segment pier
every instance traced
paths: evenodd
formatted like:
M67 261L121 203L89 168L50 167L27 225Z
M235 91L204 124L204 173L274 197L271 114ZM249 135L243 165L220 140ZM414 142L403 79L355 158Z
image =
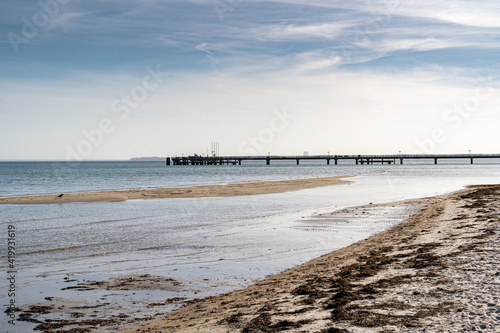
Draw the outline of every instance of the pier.
M404 164L404 160L429 160L431 163L438 164L438 160L463 159L470 160L470 164L474 164L474 160L479 159L495 159L500 158L500 154L396 154L392 155L315 155L285 156L270 155L256 156L201 156L197 155L184 157L168 157L165 164L174 166L185 165L241 165L243 161L264 161L266 165L270 165L271 161L288 160L295 160L298 166L302 160L324 160L327 165L333 164L337 165L340 160L349 160L357 165L388 164Z

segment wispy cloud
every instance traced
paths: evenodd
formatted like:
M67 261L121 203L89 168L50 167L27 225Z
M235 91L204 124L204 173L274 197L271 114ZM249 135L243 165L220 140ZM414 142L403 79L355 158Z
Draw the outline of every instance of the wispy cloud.
M288 24L262 25L255 28L250 31L249 34L254 36L255 39L262 40L287 41L292 40L307 40L311 38L315 38L328 40L332 40L339 37L343 30L348 24L344 23L324 23L320 24L308 24L310 25Z
M143 79L145 66L159 66L172 73L159 90L149 95L148 99L132 117L133 121L120 127L113 140L126 146L146 146L150 132L163 143L150 145L161 151L164 142L175 141L181 128L190 127L215 141L214 133L220 133L230 146L236 137L252 133L270 109L286 106L299 116L292 134L283 133L283 142L277 140L274 149L292 153L305 142L327 151L328 141L334 142L349 138L356 143L360 118L393 132L386 120L410 129L396 133L403 137L417 132L440 117L443 109L469 94L478 78L485 76L500 78L500 22L500 4L496 1L434 0L410 1L376 0L358 1L336 0L245 0L220 19L210 0L135 1L130 0L69 1L37 39L22 45L20 54L14 54L7 38L0 45L3 60L0 64L2 115L8 115L12 121L0 124L6 132L20 120L40 138L63 127L68 137L80 135L83 127L90 126L102 116L109 116L109 103L122 93L127 93ZM24 2L5 0L5 11L0 12L0 32L4 37L11 31L22 35L23 17L30 18L40 9L37 1ZM332 134L328 125L343 120L342 133ZM485 111L498 110L498 100L492 99ZM232 124L227 134L220 124ZM134 130L138 123L147 135ZM32 115L38 121L26 125ZM195 138L184 146L196 146ZM47 119L47 124L40 128L41 119ZM318 128L324 131L310 131L306 128ZM388 145L382 137L377 143ZM101 157L111 152L103 150Z

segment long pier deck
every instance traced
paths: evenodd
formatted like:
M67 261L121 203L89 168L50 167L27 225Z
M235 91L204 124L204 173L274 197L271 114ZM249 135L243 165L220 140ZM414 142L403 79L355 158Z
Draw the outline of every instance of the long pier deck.
M438 164L438 160L443 159L463 159L470 160L470 164L474 164L474 159L495 159L500 158L500 154L395 154L393 155L339 155L283 156L272 155L262 156L204 156L168 157L166 161L167 165L241 165L243 161L265 161L266 165L270 165L272 160L295 160L298 166L302 160L324 160L328 166L332 161L336 166L340 160L352 160L356 165L361 164L404 164L404 160L427 160L434 161L434 164Z

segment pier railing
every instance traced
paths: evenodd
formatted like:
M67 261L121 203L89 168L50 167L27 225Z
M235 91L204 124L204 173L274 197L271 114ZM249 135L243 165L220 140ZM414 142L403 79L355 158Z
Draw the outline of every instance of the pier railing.
M404 160L419 159L429 159L434 161L434 164L438 164L438 159L469 159L472 165L475 159L493 159L500 158L500 154L397 154L375 155L295 155L289 156L271 155L249 156L198 156L198 155L183 157L168 157L166 161L167 165L218 165L237 164L241 165L242 161L251 161L262 160L269 166L272 160L295 160L298 166L301 160L325 160L329 166L331 160L337 165L339 160L351 160L358 164L395 164L399 161L399 164L404 164Z

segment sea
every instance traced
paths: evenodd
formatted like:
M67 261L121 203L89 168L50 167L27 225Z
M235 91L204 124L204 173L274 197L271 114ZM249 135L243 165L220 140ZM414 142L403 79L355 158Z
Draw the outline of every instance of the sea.
M149 315L144 304L175 297L189 299L214 295L245 287L261 279L371 236L401 222L415 211L403 206L381 206L365 214L346 216L342 219L320 220L314 217L359 206L440 195L462 189L467 185L500 183L500 160L477 160L473 166L468 160L454 160L434 165L433 161L405 161L405 165L356 165L348 160L335 165L326 165L325 161L303 161L300 166L285 161L268 166L261 162L249 162L240 166L166 166L164 162L130 161L49 162L0 162L0 197L46 193L53 194L101 190L191 186L336 176L351 176L349 185L329 186L282 193L231 197L131 200L124 202L107 202L21 205L17 204L0 205L0 272L0 305L6 309L13 301L17 307L57 298L90 301L100 299L108 304L120 303L120 312ZM98 281L138 274L153 274L174 279L183 287L174 291L127 291L112 293L105 291L86 291L62 288L83 281ZM16 328L19 332L31 331L36 324L18 322ZM9 327L9 316L2 310L0 314L0 327ZM9 248L9 233L15 229L14 248ZM180 304L166 304L162 310L167 313Z

